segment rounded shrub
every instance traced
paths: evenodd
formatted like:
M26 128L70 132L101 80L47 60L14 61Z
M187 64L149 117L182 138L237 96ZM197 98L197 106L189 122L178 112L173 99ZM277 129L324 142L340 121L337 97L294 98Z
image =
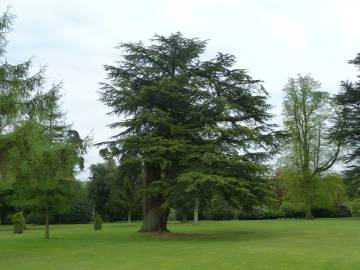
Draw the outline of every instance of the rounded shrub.
M25 226L25 219L22 212L18 212L13 215L14 233L17 234L22 234L24 230Z
M102 228L102 219L100 215L98 214L96 214L94 220L94 230L101 230Z

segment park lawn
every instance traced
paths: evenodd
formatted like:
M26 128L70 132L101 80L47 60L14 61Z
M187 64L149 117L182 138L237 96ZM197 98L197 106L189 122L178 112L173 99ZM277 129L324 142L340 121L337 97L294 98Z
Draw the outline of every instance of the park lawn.
M51 226L51 240L43 240L43 226L32 226L22 235L13 235L11 226L0 226L0 270L80 270L84 269L89 270L114 270L119 269L130 270L215 269L273 270L321 269L338 270L360 269L360 219L318 219L316 220L283 220L203 222L199 225L173 223L168 226L172 234L151 234L143 235L136 232L140 225L139 223L129 225L124 223L103 224L103 231L94 231L91 225L57 225Z

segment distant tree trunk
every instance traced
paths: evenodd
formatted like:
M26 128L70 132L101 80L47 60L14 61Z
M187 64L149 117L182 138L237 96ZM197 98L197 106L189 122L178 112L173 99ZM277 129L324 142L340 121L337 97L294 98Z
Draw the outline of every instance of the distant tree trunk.
M167 220L169 212L169 209L163 206L164 202L163 196L159 195L149 194L146 190L151 184L153 182L160 179L161 175L161 170L160 165L148 162L144 162L144 185L145 191L143 201L143 223L139 231L140 232L167 232Z
M182 223L186 223L188 220L187 219L187 215L184 213L182 213L181 223L182 221Z
M132 222L132 214L130 210L128 210L128 218L127 222L130 223Z
M309 219L314 219L314 217L313 217L311 209L306 209L306 214L305 218L311 220Z
M92 209L91 217L91 221L93 221L94 223L96 212L95 208L95 204L94 202Z
M307 203L305 211L305 219L314 219L312 212L311 206L310 203Z
M49 215L48 208L46 208L45 217L45 239L49 239L50 238L49 229Z
M193 224L196 225L198 224L199 217L198 219L199 211L199 199L197 195L195 198L194 209L194 211Z
M181 211L181 222L185 223L186 221L187 223L187 213L185 208L182 208Z
M305 189L305 194L302 195L305 197L305 219L313 219L312 209L313 201L313 197L314 189L312 183L314 181L313 178L310 173L310 169L308 167L302 172L303 176L303 181L302 185Z

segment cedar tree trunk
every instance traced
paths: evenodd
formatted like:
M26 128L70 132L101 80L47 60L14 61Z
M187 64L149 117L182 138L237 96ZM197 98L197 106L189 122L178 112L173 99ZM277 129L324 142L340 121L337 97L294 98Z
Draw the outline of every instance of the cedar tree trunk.
M148 193L146 190L151 184L153 182L160 179L161 175L161 170L160 165L148 162L144 162L144 183L145 191L143 201L143 223L139 231L140 232L168 232L167 227L167 220L169 212L169 209L163 207L164 199L162 195L156 194L156 195Z

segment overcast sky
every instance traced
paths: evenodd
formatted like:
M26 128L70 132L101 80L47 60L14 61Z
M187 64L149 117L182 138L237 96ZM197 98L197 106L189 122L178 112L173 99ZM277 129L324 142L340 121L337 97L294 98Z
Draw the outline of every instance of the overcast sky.
M126 0L121 1L111 0L0 0L0 11L4 11L7 6L11 6L11 12L17 16L13 26L14 30L8 36L9 41L7 58L10 63L19 63L33 56L34 66L48 65L47 75L49 83L63 81L64 85L63 107L67 114L68 121L84 136L92 132L95 143L108 138L115 132L106 127L113 119L105 114L109 110L98 101L99 82L104 81L105 75L102 65L110 64L119 59L119 54L114 48L118 43L125 42L145 41L152 37L154 33L166 35L180 30L186 37L196 37L209 40L205 57L211 58L218 51L234 54L238 60L237 67L247 69L252 77L263 80L265 87L271 96L270 102L274 107L273 112L278 115L281 113L281 91L288 78L300 73L305 74L309 73L322 83L322 89L336 94L340 81L355 78L356 70L346 62L354 57L360 50L360 0L309 0L305 1L277 0L270 1L252 0ZM91 148L86 158L86 166L101 161L96 148ZM89 173L84 173L80 178L86 178Z

